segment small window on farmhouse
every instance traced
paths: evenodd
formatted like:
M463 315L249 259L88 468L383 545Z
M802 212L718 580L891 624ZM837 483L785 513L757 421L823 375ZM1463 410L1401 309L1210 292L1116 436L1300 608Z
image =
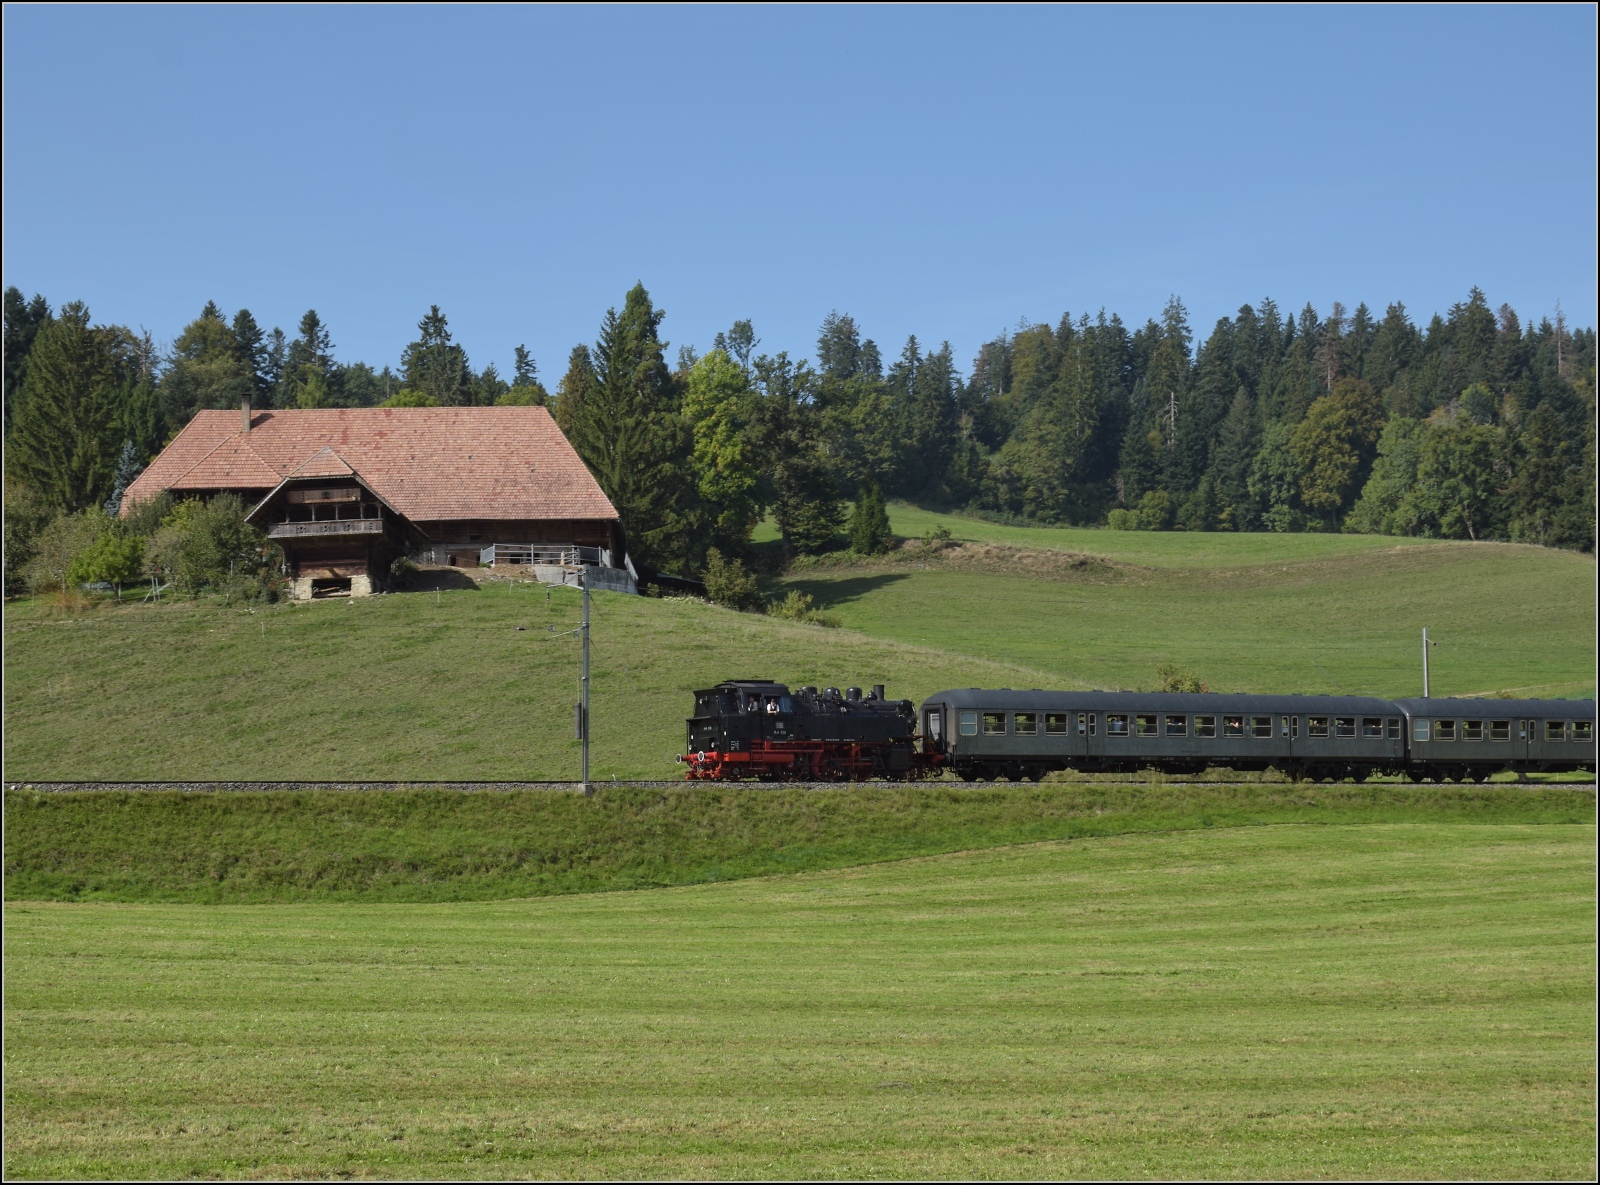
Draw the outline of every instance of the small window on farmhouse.
M1490 741L1508 741L1510 737L1510 722L1506 720L1490 721Z
M1216 716L1196 716L1194 723L1194 736L1202 738L1214 738L1216 734Z
M1223 721L1223 736L1229 738L1239 738L1244 736L1244 718L1240 716L1224 716Z
M1260 739L1270 739L1272 735L1272 721L1270 716L1253 716L1252 721L1252 737Z
M1592 740L1592 721L1573 721L1572 726L1572 740L1576 742L1588 742Z
M1369 739L1383 739L1383 729L1382 718L1367 717L1362 719L1362 737Z
M1182 737L1187 735L1187 729L1188 721L1185 715L1167 715L1166 719L1165 734L1170 737Z
M1311 716L1308 720L1308 735L1313 738L1326 738L1329 734L1329 717Z
M1064 713L1047 713L1045 717L1046 727L1046 733L1052 735L1065 735L1068 731L1068 715Z
M1563 741L1565 737L1565 721L1555 720L1545 721L1545 741Z
M1452 720L1439 720L1434 722L1435 732L1435 739L1439 741L1456 741L1456 722Z
M1483 741L1483 720L1465 720L1461 722L1462 741Z
M978 732L977 711L959 711L958 716L958 730L960 736L976 736Z
M1107 714L1107 736L1124 737L1129 736L1129 717L1124 714Z
M1413 737L1414 741L1425 742L1430 739L1430 721L1423 719L1414 719Z
M1154 714L1138 714L1136 718L1136 735L1143 737L1154 737L1159 735L1158 722L1158 716Z
M1024 713L1014 713L1014 727L1016 735L1036 735L1038 728L1038 714L1030 712Z
M1335 721L1335 736L1342 738L1353 738L1356 734L1355 717L1337 717Z
M983 735L1006 735L1006 712L984 712L983 717Z

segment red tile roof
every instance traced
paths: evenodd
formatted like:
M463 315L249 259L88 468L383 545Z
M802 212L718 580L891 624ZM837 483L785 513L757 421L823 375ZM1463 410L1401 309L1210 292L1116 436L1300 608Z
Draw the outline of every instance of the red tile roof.
M164 490L270 490L287 476L334 476L353 471L379 496L413 522L470 519L616 519L618 514L545 408L527 407L305 409L256 411L249 434L241 432L238 411L200 411L132 485L123 501L124 511Z

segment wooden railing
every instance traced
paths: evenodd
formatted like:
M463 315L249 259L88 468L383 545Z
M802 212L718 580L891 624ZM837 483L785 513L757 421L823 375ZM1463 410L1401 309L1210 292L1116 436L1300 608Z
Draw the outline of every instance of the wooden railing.
M269 538L317 537L364 534L383 534L385 522L380 518L364 518L307 522L289 522L271 524L266 532Z

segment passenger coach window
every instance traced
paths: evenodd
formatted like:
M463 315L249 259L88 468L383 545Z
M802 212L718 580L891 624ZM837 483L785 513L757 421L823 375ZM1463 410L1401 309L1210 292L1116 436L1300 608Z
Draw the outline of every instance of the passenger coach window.
M1212 738L1216 737L1216 718L1212 716L1196 716L1194 723L1194 736L1199 737Z
M1335 721L1335 736L1343 738L1353 738L1356 734L1354 717L1337 717Z
M1565 737L1565 722L1557 720L1545 721L1545 740L1550 741L1563 741Z
M1006 735L1006 714L1002 712L984 712L983 717L983 735Z
M1064 713L1047 713L1045 717L1047 734L1058 735L1066 734L1068 730L1068 715Z
M1506 741L1510 739L1510 721L1490 721L1490 740L1495 741Z
M1244 737L1244 717L1228 716L1223 718L1223 737Z
M1315 738L1326 738L1329 734L1329 717L1311 716L1308 720L1308 736Z
M1592 740L1592 721L1573 721L1572 726L1572 740L1586 742Z
M1415 719L1413 722L1413 740L1421 742L1427 742L1430 738L1430 721L1423 719Z
M1462 731L1462 741L1483 741L1483 722L1479 720L1464 720L1461 725Z
M976 736L978 732L977 711L961 711L958 715L958 726L959 734L963 736Z
M1014 727L1016 735L1036 735L1038 728L1038 713L1014 713Z
M1435 739L1439 741L1454 741L1456 737L1456 722L1452 720L1439 720L1434 722L1435 734Z
M1107 736L1115 736L1126 737L1129 732L1127 715L1119 714L1107 714Z
M1158 716L1153 714L1141 714L1136 716L1136 735L1143 737L1153 737L1159 735L1158 724Z
M1167 715L1166 720L1166 736L1182 737L1187 735L1187 717L1182 715Z
M1388 718L1387 723L1387 736L1389 740L1399 740L1401 736L1401 722L1399 718Z
M1252 721L1252 735L1256 738L1270 739L1272 735L1272 722L1270 716L1253 716Z
M1383 735L1383 725L1382 718L1362 718L1362 738L1381 739Z

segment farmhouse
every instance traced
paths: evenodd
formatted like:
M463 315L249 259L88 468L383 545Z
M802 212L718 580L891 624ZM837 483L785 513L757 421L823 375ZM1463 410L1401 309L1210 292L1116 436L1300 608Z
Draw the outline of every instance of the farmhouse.
M404 555L424 563L465 567L511 563L538 565L545 579L584 570L591 586L637 591L617 512L548 413L542 406L253 410L245 399L239 412L200 411L129 488L121 506L126 516L136 504L167 490L177 496L209 497L228 491L244 499L251 521L282 547L293 598L384 591L394 559Z

